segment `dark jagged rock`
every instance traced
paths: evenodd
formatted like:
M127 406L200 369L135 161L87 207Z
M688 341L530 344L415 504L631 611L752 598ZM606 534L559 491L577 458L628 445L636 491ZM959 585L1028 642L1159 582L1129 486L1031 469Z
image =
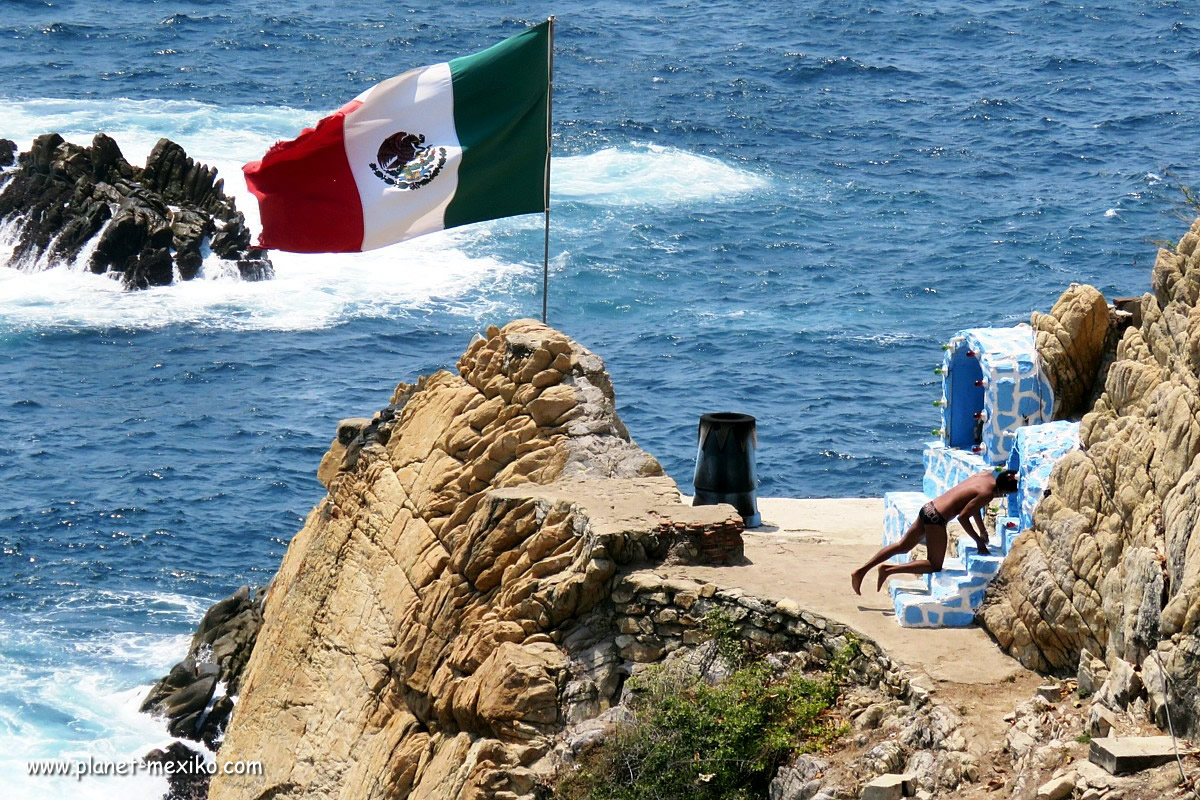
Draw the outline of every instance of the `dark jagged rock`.
M164 749L153 749L143 757L143 761L153 764L163 763L162 772L168 777L168 789L162 800L206 800L211 776L206 768L203 755L179 742L175 742Z
M230 696L224 695L214 703L209 712L207 723L203 726L202 739L206 746L211 750L216 751L219 746L221 738L227 725L234 706L234 701Z
M244 280L263 280L273 277L273 267L264 250L252 247L250 233L232 198L225 195L215 169L193 161L178 144L162 138L151 151L144 169L128 164L114 139L100 132L86 148L65 141L56 133L37 136L28 152L15 156L16 146L8 140L0 140L0 168L16 164L0 191L0 223L20 219L20 231L13 257L13 264L52 264L74 262L94 239L96 243L87 267L93 272L119 278L127 288L136 289L169 284L175 279L190 280L200 272L205 247L235 266Z
M225 683L229 694L238 694L241 675L262 622L262 591L258 591L252 599L249 587L243 586L232 595L217 603L208 611L198 627L191 644L190 653L205 652L209 654L209 660L220 668L220 680Z
M168 733L175 736L197 739L202 737L201 724L204 720L206 710L216 688L216 676L210 674L201 677L195 682L167 698L165 712L171 721L168 725Z
M213 750L219 742L234 706L233 696L238 693L241 676L262 623L262 591L253 594L248 586L243 586L230 596L213 605L205 615L194 634L187 657L172 668L168 674L152 687L140 707L141 711L167 717L169 734L203 742ZM214 701L214 696L222 685L225 691Z

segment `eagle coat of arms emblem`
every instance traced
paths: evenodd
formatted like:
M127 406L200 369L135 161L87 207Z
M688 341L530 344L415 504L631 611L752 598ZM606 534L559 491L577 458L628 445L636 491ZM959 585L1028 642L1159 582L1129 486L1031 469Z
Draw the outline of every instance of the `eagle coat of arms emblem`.
M382 181L393 187L406 190L415 190L426 185L435 179L445 165L447 154L446 147L427 145L423 134L416 134L400 131L389 136L381 143L377 152L377 161L369 164L371 171Z

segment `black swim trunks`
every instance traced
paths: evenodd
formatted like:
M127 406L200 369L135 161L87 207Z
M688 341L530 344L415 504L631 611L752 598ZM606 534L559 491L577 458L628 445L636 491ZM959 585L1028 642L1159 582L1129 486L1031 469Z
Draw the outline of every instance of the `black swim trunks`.
M921 508L918 515L922 522L926 524L946 527L947 521L936 509L931 500Z

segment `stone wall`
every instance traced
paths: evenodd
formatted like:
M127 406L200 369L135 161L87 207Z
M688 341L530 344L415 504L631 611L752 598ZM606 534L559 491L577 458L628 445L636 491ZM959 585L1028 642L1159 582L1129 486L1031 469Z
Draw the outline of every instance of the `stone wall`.
M858 645L858 654L849 665L849 676L859 684L877 686L896 697L908 697L911 688L908 670L895 663L872 641L844 625L801 608L792 600L771 601L750 596L737 589L723 589L712 583L702 584L682 578L664 578L648 570L617 577L610 597L616 631L615 647L620 657L634 663L652 663L681 647L699 644L709 636L703 627L706 616L717 611L735 626L739 638L761 652L782 651L805 653L811 666L824 666L853 639Z
M1000 644L1030 668L1073 674L1084 648L1112 663L1121 658L1146 670L1156 649L1175 690L1170 699L1173 720L1188 733L1200 733L1200 639L1200 535L1200 421L1200 219L1173 250L1160 250L1154 267L1151 293L1142 297L1141 324L1125 329L1105 374L1103 392L1080 424L1081 448L1062 459L1051 474L1050 493L1035 510L1033 527L1018 537L980 616Z
M931 796L941 796L981 777L978 753L969 752L963 720L951 708L937 703L929 690L930 680L891 660L876 643L841 624L800 608L795 602L768 600L688 579L663 577L649 568L615 576L610 599L564 642L572 653L572 680L564 694L566 727L556 739L554 754L558 770L575 769L582 753L638 719L629 694L620 689L622 678L656 662L711 680L720 680L736 667L722 656L719 641L710 641L714 626L728 629L772 670L821 670L853 640L858 652L848 663L843 697L837 713L846 714L852 736L829 761L799 754L778 769L769 789L770 800L828 800L864 795L863 783L882 773L909 773L910 784ZM724 620L715 626L705 619L716 612Z

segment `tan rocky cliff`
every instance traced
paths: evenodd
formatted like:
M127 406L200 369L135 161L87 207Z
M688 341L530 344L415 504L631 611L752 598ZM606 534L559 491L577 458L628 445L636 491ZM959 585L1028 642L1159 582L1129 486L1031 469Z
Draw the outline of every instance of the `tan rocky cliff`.
M655 460L635 446L614 411L612 388L599 358L558 332L525 319L474 341L459 362L459 375L443 371L398 389L391 405L372 419L344 422L318 473L329 491L291 543L265 599L263 625L242 680L242 693L217 759L262 761L263 776L215 776L209 795L216 800L263 798L428 798L519 797L531 793L556 733L572 718L592 717L609 706L618 687L616 646L588 635L588 614L607 598L618 564L668 556L725 558L737 555L741 524L730 506L686 507ZM628 649L644 645L628 636Z
M1127 682L1130 665L1144 674L1152 715L1163 725L1167 701L1175 725L1191 733L1200 732L1200 643L1200 536L1194 535L1200 522L1200 293L1200 219L1173 250L1160 250L1154 267L1151 293L1141 299L1141 325L1125 329L1105 378L1102 394L1081 422L1081 448L1065 457L1053 470L1049 492L1036 509L1033 528L1020 535L980 613L983 622L1001 644L1028 667L1070 674L1097 655ZM1072 398L1082 397L1085 378L1072 381ZM1077 357L1070 371L1083 377L1088 366ZM1169 692L1159 664L1171 679Z
M1063 293L1049 313L1032 312L1031 321L1035 334L1035 344L1047 378L1054 389L1054 419L1071 419L1087 409L1107 347L1111 329L1108 305L1102 293L1089 285L1075 285Z

